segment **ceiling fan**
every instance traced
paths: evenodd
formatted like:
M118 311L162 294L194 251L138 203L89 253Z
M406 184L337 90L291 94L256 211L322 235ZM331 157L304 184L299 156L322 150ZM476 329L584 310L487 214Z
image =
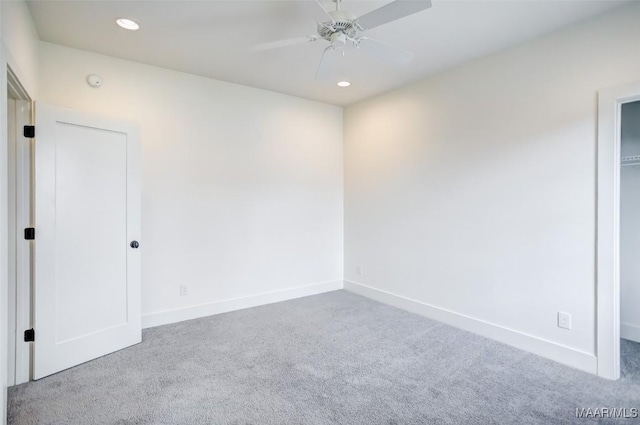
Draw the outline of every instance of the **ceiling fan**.
M412 59L413 53L390 46L362 35L365 31L430 8L432 4L430 0L396 0L362 16L357 17L345 10L341 10L342 0L333 0L335 7L335 11L327 11L318 0L314 0L328 18L328 20L317 24L317 34L265 43L255 46L252 50L261 51L323 40L327 41L331 44L324 50L315 76L316 80L322 80L330 77L338 57L345 55L345 47L350 44L382 59L393 63L400 64L406 63Z

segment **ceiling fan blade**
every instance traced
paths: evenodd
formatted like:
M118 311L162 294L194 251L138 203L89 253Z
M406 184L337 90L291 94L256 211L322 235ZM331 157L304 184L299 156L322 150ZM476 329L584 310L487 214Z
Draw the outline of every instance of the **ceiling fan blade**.
M335 22L332 16L330 15L328 10L321 4L319 0L314 0L315 2L322 11L322 12L318 11L318 15L316 17L318 22L323 22L328 18L331 23Z
M324 51L316 73L315 80L326 80L331 76L335 66L339 53L338 49L332 46L328 46Z
M432 6L431 0L397 0L372 11L360 17L355 20L360 26L364 30L373 28L413 14L429 8Z
M262 51L284 47L296 45L303 44L315 41L319 38L316 36L307 36L305 37L300 37L280 40L259 44L250 48L253 51Z
M403 65L409 62L413 59L414 55L412 52L406 51L380 42L366 37L363 37L359 40L358 47L362 50L385 61L393 63L397 65Z

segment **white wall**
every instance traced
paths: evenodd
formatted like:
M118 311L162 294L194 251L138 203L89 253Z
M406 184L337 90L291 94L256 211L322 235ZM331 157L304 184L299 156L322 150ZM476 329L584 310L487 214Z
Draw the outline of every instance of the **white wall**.
M2 40L6 47L5 56L8 63L19 78L23 86L33 99L37 97L38 75L38 46L39 38L26 3L22 0L12 0L8 1L1 1L0 6L2 9L1 30Z
M142 248L143 323L148 326L278 299L342 286L343 196L342 108L337 107L45 43L40 44L40 100L83 111L131 120L140 123L142 142ZM101 89L90 88L84 79L94 72L105 80ZM274 297L259 295L293 288L308 285L309 290L285 292ZM255 302L231 302L221 307L218 302L251 296ZM190 295L180 297L180 283L188 283ZM327 285L309 286L329 281Z
M0 184L0 324L0 369L0 420L3 425L7 423L7 386L8 328L9 319L8 314L8 208L7 204L8 198L8 178L3 178ZM7 97L7 74L3 72L6 68L6 48L3 40L0 44L0 128L7 129L8 117L8 105L6 101ZM8 131L0 131L0 169L8 170ZM2 6L0 2L0 22L2 22Z
M628 165L621 168L621 191L620 195L621 211L620 257L621 267L620 273L621 289L621 337L640 342L640 165ZM622 157L640 155L640 101L622 105L621 133Z
M597 93L600 89L640 79L640 4L635 4L547 36L475 61L345 109L345 279L347 288L404 306L595 373L595 217ZM574 327L570 331L557 328L557 312L571 313ZM362 276L355 273L357 264L362 265Z

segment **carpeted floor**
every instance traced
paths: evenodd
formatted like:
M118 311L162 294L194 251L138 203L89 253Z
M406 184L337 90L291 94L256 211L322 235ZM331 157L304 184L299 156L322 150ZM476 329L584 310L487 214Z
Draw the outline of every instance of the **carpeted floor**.
M611 382L501 344L343 291L339 291L145 330L141 344L37 381L9 389L9 424L443 424L548 424L595 423L594 419L576 419L576 408L617 407L640 408L640 344L624 341L625 361L622 380ZM639 423L640 419L622 419L603 423Z

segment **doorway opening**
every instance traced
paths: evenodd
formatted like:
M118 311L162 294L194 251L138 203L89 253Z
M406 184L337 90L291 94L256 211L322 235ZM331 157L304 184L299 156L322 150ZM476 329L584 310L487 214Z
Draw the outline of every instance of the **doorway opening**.
M640 371L637 365L640 360L640 184L640 101L622 103L620 114L620 141L621 145L620 172L620 325L621 346L620 351L621 356L620 365L622 377L640 375Z
M633 213L636 201L632 190L622 193L621 189L627 189L633 185L632 170L635 155L630 140L626 140L623 151L622 130L623 110L627 112L632 111L636 108L635 103L640 101L640 81L599 91L598 99L597 185L596 246L596 342L597 374L608 379L619 379L621 374L621 346L627 354L630 346L634 350L635 344L628 345L627 338L621 345L621 308L624 296L625 314L628 314L627 298L633 295L628 293L628 284L624 285L625 293L621 293L621 266L625 266L624 275L625 282L633 280L634 265L630 265L628 256L634 257L627 245L630 241L634 244L629 218ZM638 306L631 301L632 308L636 310ZM629 327L623 331L627 337ZM633 287L640 284L637 280ZM621 184L623 177L626 181Z
M33 102L11 68L7 66L7 156L8 234L8 324L7 385L11 386L29 381L31 377L31 344L24 342L24 331L31 328L32 322L32 260L32 243L24 239L22 233L26 227L30 227L33 220L32 201L33 139L23 137L23 127L33 123Z

